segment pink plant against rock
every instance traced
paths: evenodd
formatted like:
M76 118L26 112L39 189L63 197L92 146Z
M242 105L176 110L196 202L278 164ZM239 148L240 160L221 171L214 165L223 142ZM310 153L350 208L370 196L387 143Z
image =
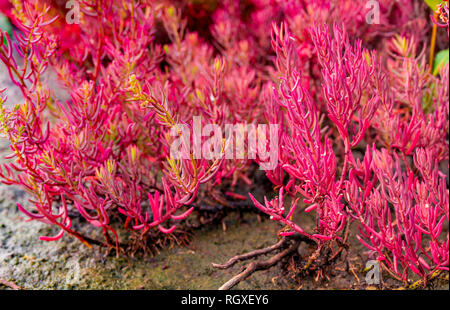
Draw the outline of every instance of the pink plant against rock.
M292 223L291 216L297 204L293 204L286 218L281 217L284 211L281 188L279 202L266 202L265 207L252 198L259 209L271 215L274 220L279 220L291 227L297 232L320 240L343 239L337 235L345 229L347 218L342 201L343 189L343 181L347 178L348 167L354 160L351 149L361 141L380 102L376 96L372 99L363 98L363 91L367 86L372 70L364 55L360 41L352 47L345 32L335 24L333 39L330 34L328 28L315 27L311 32L317 50L319 62L322 67L324 98L325 96L328 116L335 125L344 145L344 163L339 175L337 168L336 157L331 141L324 132L323 124L324 114L320 112L320 107L309 93L302 85L297 66L299 62L293 39L285 25L280 28L274 27L274 38L273 45L278 54L276 65L281 75L279 90L273 91L273 100L284 113L280 167L291 177L285 187L287 192L292 194L296 201L302 197L306 207L305 212L315 211L319 222L315 233L307 233L297 225ZM275 116L268 114L268 120L276 120ZM358 126L351 120L358 119Z
M86 14L82 23L81 44L67 54L55 54L59 37L42 35L56 18L48 18L49 9L29 1L16 8L16 23L22 26L23 34L16 34L18 42L17 52L24 57L20 66L12 56L13 45L5 33L7 44L1 48L1 58L9 71L12 80L23 92L25 103L11 110L2 108L3 134L9 139L16 162L4 165L1 174L4 183L22 185L33 197L30 201L32 207L19 205L19 209L34 219L58 226L62 230L54 237L41 237L48 241L61 238L65 232L78 238L85 244L93 243L115 248L119 254L120 241L111 221L118 217L143 240L155 227L164 233L172 233L177 226L170 224L167 229L165 222L179 221L190 213L201 184L210 181L221 166L221 160L211 161L197 159L178 161L170 158L170 130L176 123L188 121L196 111L188 109L186 97L197 90L187 87L189 81L177 82L180 72L175 71L166 76L158 67L163 58L162 49L153 39L154 17L155 7L147 5L134 6L133 2L123 6L118 2L83 5L83 10L96 10L96 16ZM210 58L210 62L205 63L204 98L220 97L221 88L223 67L220 61ZM55 99L42 74L49 65L54 68L64 86L70 93L70 102L61 102ZM88 222L103 231L105 243L86 237L73 229L70 214L74 209ZM203 116L214 122L221 122L225 109L216 102L202 103L198 97L190 97L191 105L209 105ZM130 27L116 30L113 26L126 22ZM111 23L102 23L115 18L124 18ZM180 44L174 36L174 46ZM92 37L98 43L92 46ZM169 17L162 17L170 24ZM145 81L145 85L141 86L140 80Z

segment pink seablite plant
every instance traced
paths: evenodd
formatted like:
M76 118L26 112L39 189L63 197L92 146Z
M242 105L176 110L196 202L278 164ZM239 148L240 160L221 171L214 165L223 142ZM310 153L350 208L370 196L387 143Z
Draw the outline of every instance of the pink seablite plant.
M345 237L338 235L346 228L347 216L343 202L344 184L348 174L349 165L355 162L351 149L359 144L369 126L380 101L378 97L369 98L363 95L363 90L367 88L373 70L366 58L367 52L361 48L361 41L351 46L346 32L335 23L332 37L327 27L315 27L310 30L316 48L323 78L322 88L326 99L326 111L321 111L319 106L306 88L302 86L294 40L284 24L281 28L274 26L273 45L277 53L276 66L281 75L278 91L274 88L270 104L275 105L266 116L271 121L279 121L283 123L280 169L268 173L268 177L281 187L279 198L270 202L266 200L264 206L251 197L259 209L291 227L293 231L284 235L296 232L315 239L320 247L325 242L335 239L341 243ZM317 213L318 226L315 233L308 233L292 222L291 217L301 196L307 206L304 211ZM344 163L341 171L337 171L337 158L332 146L332 141L323 128L325 115L335 124L340 139L344 146L343 159ZM295 198L288 214L284 218L283 189ZM281 175L284 171L289 177L289 181L283 187ZM279 120L280 112L283 116Z
M426 281L435 273L441 270L448 271L449 257L449 245L448 232L443 232L443 224L449 220L449 200L445 177L439 174L436 158L423 148L417 148L414 157L414 164L419 173L415 175L411 170L408 174L402 168L403 161L396 155L392 156L386 149L380 151L369 148L363 162L360 166L362 173L360 179L354 173L347 183L346 199L349 203L351 216L357 221L360 234L358 238L369 250L371 256L381 262L382 266L396 278L407 283L409 273L412 271ZM364 179L364 183L359 182Z
M106 243L94 242L120 250L116 229L111 226L111 217L116 218L121 214L125 226L135 231L142 240L153 227L166 234L175 231L175 224L166 227L167 223L184 219L191 211L200 186L213 178L222 165L222 160L209 160L199 159L175 160L168 155L171 142L170 129L178 123L186 123L197 113L202 113L205 123L220 123L231 116L223 99L223 74L226 63L220 58L214 58L209 47L198 40L195 33L184 36L183 21L178 11L172 7L157 10L150 3L136 6L131 2L124 6L122 1L81 3L83 11L96 12L82 15L80 41L71 49L63 53L58 52L59 42L64 39L52 30L52 24L59 16L51 17L49 6L26 1L22 3L15 3L14 22L22 31L14 34L17 43L13 43L6 32L2 35L8 43L0 49L0 57L11 77L11 81L21 89L25 102L9 111L2 106L2 132L11 142L12 158L17 158L14 163L4 165L0 174L4 183L20 185L32 195L31 206L17 206L20 210L30 217L59 227L61 231L54 236L40 238L47 241L60 239L65 232L76 237L86 244L95 241L72 229L71 210L76 210L87 222L102 229ZM155 18L161 19L174 43L166 47L168 61L174 68L169 74L160 69L164 51L154 40ZM64 103L56 99L43 75L48 66L54 68L62 85L70 94L70 100ZM198 62L192 59L188 65L200 71L201 81L193 84L192 70L179 63L171 63L182 49L185 56L198 57ZM13 56L13 47L24 60L18 61Z
M332 260L341 251L349 236L345 226L356 221L360 234L358 238L369 250L369 255L380 261L384 269L396 278L408 284L410 271L422 278L424 284L442 271L448 271L448 233L442 230L448 220L448 190L445 175L438 170L439 164L448 157L448 65L441 70L439 78L432 77L427 67L423 52L418 53L415 38L395 37L387 41L387 53L382 55L363 49L361 40L350 44L346 31L335 23L332 36L328 27L314 26L310 30L322 76L321 83L322 94L311 95L300 75L301 62L295 47L297 42L284 25L273 28L273 47L277 54L275 63L280 79L269 98L266 116L269 122L282 123L280 164L277 170L267 172L269 178L280 188L278 197L260 203L250 194L255 206L287 227L279 235L287 237L299 234L314 241L318 246L313 258L327 247L332 249ZM307 231L292 219L301 198L305 205L303 212L316 212L317 224L314 231ZM367 145L363 162L353 154L363 144ZM285 193L290 194L292 201L286 213L284 200ZM340 154L342 163L339 168L337 159ZM336 250L332 245L334 241L338 246Z
M442 169L449 157L448 62L435 77L428 66L428 38L432 22L448 29L448 1L439 7L437 19L430 21L425 2L409 0L378 0L380 24L367 24L365 1L341 0L288 1L282 0L167 1L80 0L80 24L66 25L64 4L57 0L0 2L1 8L18 29L11 39L7 32L0 32L0 58L11 80L21 91L24 101L10 108L5 105L7 90L0 90L0 134L10 141L11 161L0 166L0 182L23 187L31 197L27 205L16 205L27 217L58 227L56 235L39 237L45 241L59 240L67 233L87 245L96 244L121 252L147 248L159 238L170 238L183 231L183 222L205 197L220 204L228 204L225 198L245 200L236 190L238 182L252 185L252 159L225 160L223 154L230 142L223 138L220 159L200 158L189 149L182 149L182 159L172 157L171 147L178 135L184 145L196 141L181 128L195 132L194 117L200 117L201 125L278 124L278 165L265 173L277 196L261 199L249 192L250 203L282 225L280 242L269 248L243 257L252 257L277 250L281 252L269 263L252 265L224 287L229 288L256 270L266 268L297 251L298 242L307 242L315 248L299 271L315 270L318 277L325 274L323 266L332 264L348 246L352 225L357 226L357 236L370 258L378 260L385 271L395 278L409 284L412 273L421 278L424 284L449 268L448 209L449 198L448 177ZM73 219L96 227L104 236L104 241L93 239L74 228ZM303 220L306 212L315 218L315 226L307 229ZM131 241L118 238L122 226L131 233ZM55 94L56 86L68 93L66 100ZM54 86L48 77L55 74L59 84ZM244 258L239 257L220 267L225 268ZM208 137L202 137L198 143L204 143Z

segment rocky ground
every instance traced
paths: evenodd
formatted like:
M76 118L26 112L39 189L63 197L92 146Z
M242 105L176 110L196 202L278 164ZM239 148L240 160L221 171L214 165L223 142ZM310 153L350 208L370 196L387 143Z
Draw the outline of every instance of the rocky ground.
M15 202L26 204L26 196L21 190L0 185L0 280L7 281L25 289L216 289L239 271L243 264L238 264L230 270L218 270L211 267L212 262L223 263L232 256L268 246L276 242L276 233L280 226L268 220L259 221L257 215L249 213L240 218L237 213L230 213L225 220L226 231L223 225L204 227L193 234L188 245L163 249L160 254L153 257L148 256L124 257L106 256L105 252L96 247L89 249L78 241L67 236L56 242L46 242L38 240L38 236L55 234L55 230L40 222L26 222L26 217L16 210ZM329 288L341 289L360 288L364 285L364 276L361 271L363 267L359 258L355 257L353 275L349 272L335 270L331 282L315 282L312 276L296 281L287 276L281 276L282 272L280 266L257 273L237 286L238 289L293 289L302 288L306 289Z
M122 257L108 256L98 248L89 249L76 240L66 236L55 242L44 242L39 240L38 236L54 233L53 229L49 229L46 225L36 222L25 222L25 217L15 210L14 202L24 202L25 197L22 191L1 186L0 192L0 279L11 282L24 289L196 289L216 289L232 276L231 272L236 272L236 268L231 271L221 271L213 268L210 262L224 262L232 255L268 245L276 241L275 234L277 226L260 223L253 216L245 216L246 222L238 226L236 216L229 216L227 232L218 227L204 228L193 236L189 245L185 247L179 246L162 250L160 254L155 256ZM266 272L261 272L243 283L238 288L253 289L295 288L296 283L292 281L271 281L277 272L277 268ZM248 238L241 238L244 234Z

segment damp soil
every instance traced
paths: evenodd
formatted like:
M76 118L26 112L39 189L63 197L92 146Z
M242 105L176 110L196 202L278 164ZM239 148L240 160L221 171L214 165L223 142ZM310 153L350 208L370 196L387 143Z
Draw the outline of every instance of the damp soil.
M0 185L0 283L0 289L11 289L11 283L22 289L217 289L245 266L249 262L241 262L227 270L219 270L212 267L212 263L224 263L232 256L268 246L277 242L277 232L283 227L256 213L231 211L225 217L221 225L207 225L193 232L187 245L173 245L163 249L153 255L136 255L132 257L109 255L102 249L95 246L90 249L77 240L66 235L58 241L46 242L39 240L39 236L56 234L56 230L45 224L33 221L27 222L25 217L15 207L16 202L26 203L26 194L18 188ZM316 279L316 274L294 275L289 269L289 262L283 262L268 270L257 272L239 284L233 289L283 289L287 290L302 289L379 289L383 287L366 284L364 270L367 259L363 256L364 250L351 233L351 250L327 270L327 278ZM429 288L436 289L448 289L448 277L446 281L437 281ZM401 285L385 275L383 279L388 288L397 288ZM313 225L313 220L303 215L299 215L298 221L308 227ZM80 228L87 235L95 236L97 232L86 225ZM299 247L299 256L309 254L310 248ZM270 254L257 259L267 259Z

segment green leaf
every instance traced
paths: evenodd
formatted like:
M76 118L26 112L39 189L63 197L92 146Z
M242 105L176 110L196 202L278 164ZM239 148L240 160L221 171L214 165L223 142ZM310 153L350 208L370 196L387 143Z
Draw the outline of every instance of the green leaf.
M12 27L7 17L0 13L0 30L6 32L10 35L12 34ZM4 37L3 44L7 43L6 42L6 39Z
M11 33L12 29L12 27L7 17L0 13L0 29L9 33Z
M434 11L436 11L439 4L445 2L442 0L425 0L426 4Z
M440 72L441 68L445 66L449 61L449 49L445 49L447 50L443 50L438 53L437 54L434 62L433 71L433 75L436 75Z

